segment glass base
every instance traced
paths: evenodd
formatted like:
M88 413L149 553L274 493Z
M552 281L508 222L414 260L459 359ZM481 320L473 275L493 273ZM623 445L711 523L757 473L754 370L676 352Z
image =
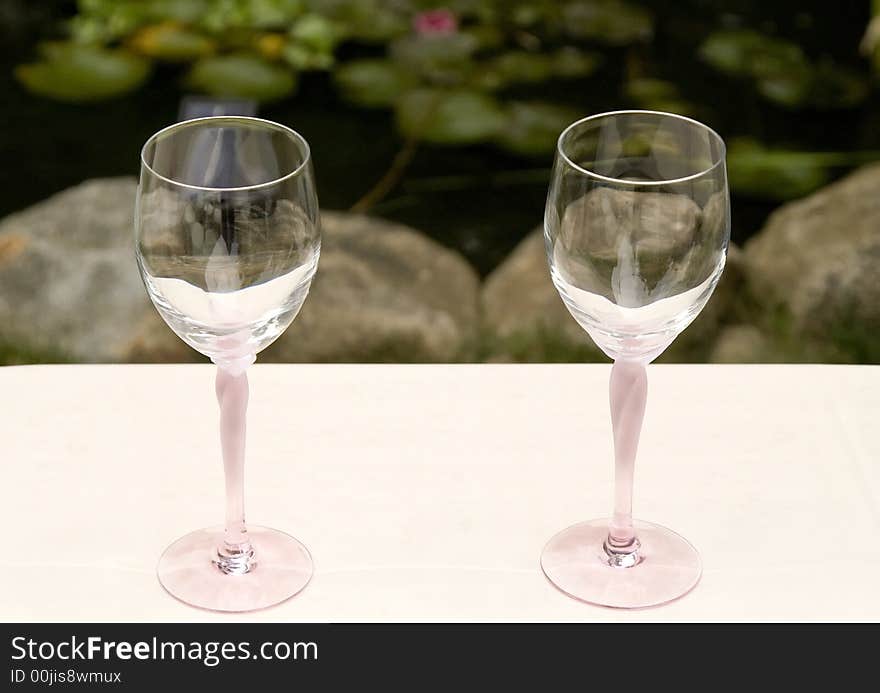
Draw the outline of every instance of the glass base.
M638 562L630 567L611 566L604 545L608 533L609 519L600 519L576 524L560 532L550 539L542 553L541 566L548 579L560 590L573 598L596 605L618 608L642 608L660 605L674 600L688 593L699 581L701 574L701 560L695 548L686 540L674 532L659 525L638 521L632 522L640 545Z
M214 611L233 612L254 611L275 605L288 599L300 592L309 582L313 573L313 563L308 550L295 538L274 529L248 525L248 537L254 550L256 565L251 571L240 575L224 573L212 562L224 537L224 528L220 526L196 531L182 537L169 546L161 556L157 569L159 581L166 591L179 600L193 606Z

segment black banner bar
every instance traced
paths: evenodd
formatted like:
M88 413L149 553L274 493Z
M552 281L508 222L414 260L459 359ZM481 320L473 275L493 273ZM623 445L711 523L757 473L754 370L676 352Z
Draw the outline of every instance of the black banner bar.
M635 687L640 677L649 676L652 680L690 678L707 669L723 676L727 684L754 676L769 677L785 674L788 684L802 677L815 684L823 670L835 683L833 691L862 667L874 667L880 628L875 625L636 624L221 624L0 624L7 667L0 677L0 691L51 690L157 690L161 686L192 686L245 690L274 689L258 682L287 682L280 691L310 683L322 690L350 689L353 683L414 691L444 685L455 691L472 689L467 683L474 674L490 677L495 691L501 684L515 691L527 680L545 683L543 691L570 682L588 690L600 681L629 681ZM716 690L715 683L702 690Z

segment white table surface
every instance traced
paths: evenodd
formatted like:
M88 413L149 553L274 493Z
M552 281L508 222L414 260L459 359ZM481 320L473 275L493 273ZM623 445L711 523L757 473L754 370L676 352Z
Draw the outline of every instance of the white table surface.
M546 539L564 527L611 511L612 450L605 365L256 365L252 370L246 481L248 520L292 532L311 549L317 572L304 592L282 605L255 614L226 616L189 608L165 594L154 575L155 562L166 545L185 532L222 521L223 493L212 367L197 365L149 366L40 366L0 368L0 429L2 436L0 511L4 539L0 562L0 619L7 621L246 621L495 621L880 620L880 367L782 366L650 366L649 401L636 472L636 516L670 526L691 540L703 554L704 572L700 584L686 598L659 608L626 613L572 601L550 585L540 571L539 556Z

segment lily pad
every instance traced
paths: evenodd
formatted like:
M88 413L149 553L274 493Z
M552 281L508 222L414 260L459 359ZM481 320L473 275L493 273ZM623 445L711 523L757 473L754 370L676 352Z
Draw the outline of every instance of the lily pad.
M493 91L517 84L538 84L550 79L572 79L585 77L593 73L602 62L601 55L583 51L574 47L565 47L553 53L547 54L522 50L503 53L488 60L477 62L469 78L470 84L475 88Z
M543 102L512 102L508 108L508 116L496 140L503 148L523 155L542 155L553 151L560 133L579 116L579 112L569 107Z
M383 43L410 32L409 19L385 0L358 0L358 2L329 0L324 2L310 4L317 10L319 6L321 13L338 24L342 29L346 37L366 43Z
M711 34L701 46L698 53L702 59L713 67L728 74L745 76L752 74L753 66L752 57L759 49L764 39L759 33L748 30L718 32Z
M351 103L366 107L385 107L393 105L400 95L415 86L416 79L412 74L391 61L382 59L367 59L349 62L336 69L334 79L344 98Z
M239 29L261 29L266 30L288 28L293 20L300 16L306 9L306 0L210 0L204 10L197 18L198 25L218 34Z
M182 27L172 22L167 22L144 27L136 32L127 43L135 52L148 57L171 62L186 62L212 54L215 47L213 41L207 37Z
M612 45L626 45L651 39L653 31L653 23L650 14L641 8L621 0L578 0L564 4L562 10L562 23L568 34L577 38L586 38Z
M319 52L301 44L294 43L287 43L282 51L282 56L289 65L299 71L314 70L328 70L334 65L335 61L334 55L330 53Z
M562 78L581 78L591 75L602 63L602 56L596 53L583 51L577 48L569 46L559 49L552 57L552 69L554 76Z
M318 14L309 14L298 19L290 31L292 37L298 44L303 44L316 51L323 53L331 54L341 38L341 29L332 21Z
M554 65L551 56L544 54L525 51L510 51L497 56L492 62L492 66L499 76L502 82L506 84L521 83L536 83L545 81L552 75Z
M150 3L113 0L83 0L78 3L80 13L71 19L69 24L72 37L77 41L95 44L113 41L127 36L138 27L151 21Z
M306 8L306 0L251 0L237 3L248 16L248 24L253 27L260 28L266 28L281 27L289 23L291 19L300 15Z
M730 142L727 155L727 165L731 187L737 192L757 197L779 200L791 199L803 196L824 185L831 178L824 156L820 153L801 152L766 148L754 140L747 138L740 138Z
M461 79L472 67L471 58L479 46L477 39L467 34L458 33L454 34L420 35L405 36L392 42L389 52L392 58L401 66L427 79L443 83L455 82Z
M798 107L809 100L814 79L814 69L800 47L793 43L767 36L751 30L732 30L714 33L704 42L699 51L702 58L718 70L736 76L749 76L755 79L758 91L767 99L786 107Z
M780 74L759 80L756 85L759 93L769 100L783 106L794 108L800 106L809 99L811 82L793 74Z
M424 88L407 92L397 102L395 110L398 128L405 136L439 144L470 144L490 140L500 132L507 120L503 108L494 98L479 92L467 90L445 90Z
M278 100L291 94L296 86L296 76L289 68L268 62L258 56L247 54L229 55L205 58L195 63L187 76L186 81L189 87L215 96L227 96L252 99L265 102Z
M151 0L147 3L135 3L149 6L148 11L153 18L165 18L184 23L189 23L197 21L207 9L212 0ZM117 0L103 0L107 3L120 4Z
M326 70L331 68L335 62L334 50L342 37L341 28L328 19L317 14L308 14L298 19L289 32L289 39L280 53L285 61L297 70Z
M98 101L118 96L134 90L146 80L150 72L150 63L143 58L125 52L72 43L56 43L43 46L44 59L40 62L18 66L15 70L16 77L28 90L43 96L61 101L74 102Z

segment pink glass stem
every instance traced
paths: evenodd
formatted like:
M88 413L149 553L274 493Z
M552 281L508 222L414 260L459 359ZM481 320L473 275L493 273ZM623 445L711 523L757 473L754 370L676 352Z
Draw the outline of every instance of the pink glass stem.
M617 360L613 365L610 380L610 402L615 454L615 492L614 511L609 527L609 534L604 546L610 562L620 567L629 567L639 562L639 543L633 528L632 507L634 468L639 439L645 411L647 392L647 376L645 366L642 362Z
M216 393L220 409L220 434L225 475L226 497L225 541L218 548L215 563L223 572L239 574L248 572L256 566L253 549L248 538L245 522L243 485L246 430L246 414L249 392L247 375L244 369L232 373L221 365L217 369L216 384Z

